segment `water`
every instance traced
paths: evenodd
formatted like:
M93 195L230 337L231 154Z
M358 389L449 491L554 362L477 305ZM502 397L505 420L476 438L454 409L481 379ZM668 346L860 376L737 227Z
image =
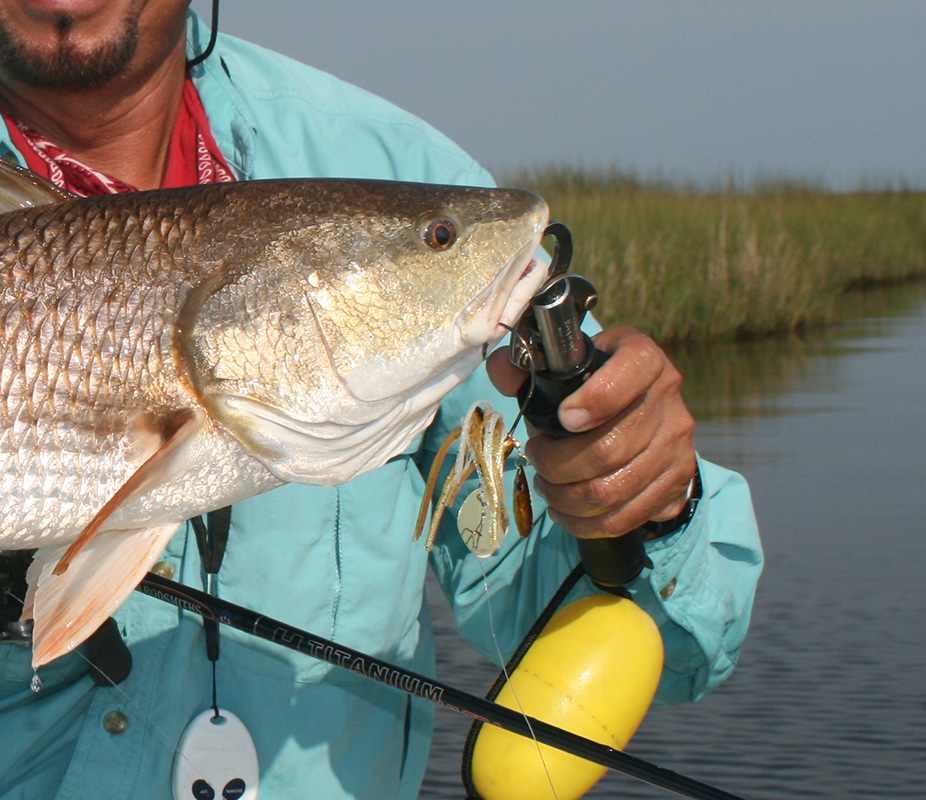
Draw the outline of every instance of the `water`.
M679 353L698 427L698 448L705 456L745 473L751 484L767 557L752 626L738 669L727 683L699 704L652 710L627 750L637 756L752 800L807 798L921 800L926 794L926 630L926 593L923 588L926 549L926 290L909 286L853 323L807 341L764 343L704 355ZM459 762L467 721L440 709L434 748L422 798L460 798ZM442 679L482 695L495 674L454 637L442 602L435 603ZM611 772L587 798L668 798L665 791ZM718 397L717 386L732 388Z

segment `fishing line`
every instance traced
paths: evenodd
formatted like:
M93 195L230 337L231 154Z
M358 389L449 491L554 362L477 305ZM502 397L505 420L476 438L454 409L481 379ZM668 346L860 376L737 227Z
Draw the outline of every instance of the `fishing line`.
M115 678L108 673L104 665L95 661L83 652L83 648L75 648L72 652L88 666L91 672L96 674L93 678L94 683L102 689L112 689L123 698L127 706L140 715L151 727L156 732L156 737L162 740L160 745L169 753L172 759L179 758L186 763L193 769L197 767L186 754L180 751L180 740L170 735L141 704L134 700L130 694L120 685L125 677ZM35 694L40 694L43 687L37 668L30 683L30 690ZM7 594L23 606L24 600L16 594L8 591ZM97 676L102 677L106 682L100 681Z
M129 694L119 683L108 677L102 667L94 662L78 649L77 654L93 670L106 677L109 683L105 685L95 677L94 682L103 688L112 688L121 696L128 707L138 713L156 733L155 741L161 740L160 745L169 754L171 761L171 770L174 782L173 797L188 797L187 792L177 795L176 778L178 771L197 776L203 776L212 774L210 753L201 747L187 747L189 725L179 737L174 738L137 702ZM220 715L217 704L215 714L210 721L215 725L219 719L223 725L226 718ZM232 795L223 793L222 797L231 797ZM207 795L193 794L197 797L204 797ZM221 788L222 782L216 782Z
M33 674L30 683L30 689L35 695L42 691L43 685L42 681L38 674L38 669L33 666ZM31 628L25 628L23 634L24 637L22 641L17 641L13 646L27 646L31 645ZM25 600L12 590L6 589L5 594L18 603L20 607L25 607Z
M79 648L73 651L92 668L96 670L110 681L109 686L101 686L105 689L114 689L126 702L129 706L140 714L163 740L162 744L174 759L178 756L192 766L195 767L188 757L179 751L179 739L174 739L165 729L160 726L152 716L117 683L112 681L100 667L92 662Z
M165 748L172 758L180 757L192 767L196 767L186 755L179 751L179 739L171 736L154 718L145 708L135 701L121 685L124 678L117 679L109 675L102 663L97 663L82 651L82 648L76 648L73 652L88 665L89 669L106 679L105 685L94 676L94 683L104 689L114 689L126 702L129 707L140 714L162 740L161 746Z
M508 431L507 437L512 438L515 429L523 417L526 409L532 398L536 387L536 367L533 354L522 334L514 328L506 323L500 322L501 327L505 328L519 343L528 362L529 368L529 387L523 399L519 400L519 405L518 412Z
M512 683L508 667L510 661L505 658L501 650L495 626L493 609L486 571L481 559L478 559L483 576L483 588L485 592L490 631L498 660L501 665L501 674L495 684L502 682L502 676L509 687L513 699L527 726L530 736L534 743L546 778L554 800L558 800L558 794L538 740L531 724L531 719L527 714ZM514 432L524 415L525 409L533 395L536 382L536 367L533 354L522 334L513 327L503 322L498 323L504 328L519 342L528 361L529 383L528 390L518 404L518 413L507 431L506 439L513 439ZM474 745L475 736L471 733L466 746ZM519 458L526 460L518 445ZM469 739L473 740L471 745Z
M535 641L541 634L555 613L563 604L569 594L585 573L584 569L580 564L573 569L550 599L516 649L507 661L484 697L494 703L507 683L520 706L510 682L510 675L515 672ZM477 740L484 721L477 717L471 727L464 745L463 760L464 766L463 775L464 787L467 792L467 798L478 798L479 794L473 782L471 768ZM555 796L556 792L551 776L541 751L540 756L547 779ZM532 737L539 746L538 740L530 725L530 719L521 707L522 713L528 722ZM577 755L574 751L561 747L556 748Z
M489 626L492 638L501 668L501 674L496 681L497 685L503 677L510 690L515 703L524 720L535 746L546 778L554 800L558 800L559 797L539 742L532 728L531 719L526 712L511 681L511 677L508 667L508 661L504 656L501 650L494 622L494 615L487 575L482 559L478 559L483 575L483 588L485 592ZM467 740L469 746L469 739L473 739L473 747L475 742L475 738L471 733Z

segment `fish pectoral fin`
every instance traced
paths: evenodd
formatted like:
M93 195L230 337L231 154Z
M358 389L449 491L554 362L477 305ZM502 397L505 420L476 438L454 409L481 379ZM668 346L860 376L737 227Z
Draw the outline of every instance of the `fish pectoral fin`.
M41 206L62 201L76 196L26 169L0 159L0 214L32 207Z
M65 546L39 549L28 572L29 589L22 617L33 619L33 667L37 668L71 651L85 641L112 615L139 583L162 552L180 524L171 524L136 530L110 530L102 532L76 555L69 570L64 575L55 575L54 568Z
M60 559L54 569L54 575L62 575L75 557L99 531L116 510L153 487L166 482L176 476L174 468L176 458L182 449L202 427L204 419L203 411L185 408L177 410L158 419L154 427L160 438L160 445L141 465L98 512Z

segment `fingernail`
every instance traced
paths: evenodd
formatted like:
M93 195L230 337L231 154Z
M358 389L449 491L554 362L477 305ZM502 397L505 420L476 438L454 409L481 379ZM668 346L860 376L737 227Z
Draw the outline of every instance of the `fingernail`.
M585 430L590 426L591 420L590 414L584 408L568 408L559 412L560 423L568 430L574 432L580 432Z

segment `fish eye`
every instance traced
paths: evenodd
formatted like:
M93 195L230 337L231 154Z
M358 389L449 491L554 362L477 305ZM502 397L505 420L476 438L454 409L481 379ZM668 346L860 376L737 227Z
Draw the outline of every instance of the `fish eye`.
M455 223L451 220L446 218L439 218L428 221L423 227L421 233L422 240L427 247L433 250L445 250L451 247L455 242L457 238L457 231Z

